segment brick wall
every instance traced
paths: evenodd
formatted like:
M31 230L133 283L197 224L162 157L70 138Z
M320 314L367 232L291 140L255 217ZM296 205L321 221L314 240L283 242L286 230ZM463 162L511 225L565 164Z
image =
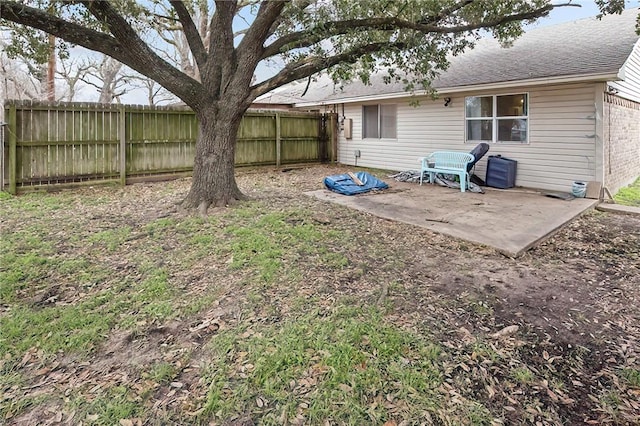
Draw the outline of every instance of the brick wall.
M608 94L606 94L604 108L604 173L605 185L613 195L621 188L633 182L640 174L640 104Z

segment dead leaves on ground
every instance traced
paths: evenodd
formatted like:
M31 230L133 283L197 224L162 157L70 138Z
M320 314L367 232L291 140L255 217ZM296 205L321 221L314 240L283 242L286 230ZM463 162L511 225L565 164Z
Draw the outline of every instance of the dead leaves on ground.
M291 310L289 305L295 292L306 301L319 300L323 308L334 304L343 296L388 307L388 321L401 328L428 333L444 348L441 362L443 406L431 415L462 423L473 414L482 414L495 424L637 424L640 417L640 389L632 387L620 375L622 369L638 369L640 285L638 220L597 214L581 218L516 262L505 259L488 249L466 244L408 226L323 204L300 194L300 189L318 188L320 175L335 174L340 168L319 167L287 173L239 173L239 184L273 208L285 211L292 202L313 212L317 224L353 234L360 243L352 252L352 263L339 270L324 270L311 262L298 289L285 282L281 287L249 289L227 276L229 257L219 259L213 254L176 273L175 277L195 298L213 285L229 286L223 293L231 299L251 290L269 297L284 318ZM192 420L201 415L208 387L202 371L207 359L206 342L217 333L228 330L230 314L212 306L194 316L175 320L180 323L172 329L162 324L140 323L139 335L119 343L107 338L107 346L88 361L79 362L64 355L46 356L36 346L13 356L17 364L11 368L25 380L2 389L1 401L34 399L53 390L63 399L30 407L21 414L43 424L69 421L88 424L96 420L96 413L81 414L63 409L65 397L80 395L88 401L107 395L108 390L122 385L143 408L144 416L118 419L120 426L136 426L164 416ZM110 285L125 277L135 281L141 278L136 259L143 255L151 265L177 265L180 259L166 256L180 246L173 229L162 229L156 237L164 239L162 252L149 251L146 242L152 236L143 227L161 216L156 213L188 191L188 180L129 187L114 195L113 189L80 190L73 198L73 216L60 209L49 219L61 225L46 237L58 245L60 256L70 257L98 251L90 245L72 244L64 237L70 228L83 228L86 235L125 226L132 230L116 253L97 253L97 262L110 268L114 276L104 282ZM521 306L512 306L514 321L497 321L494 314L471 315L470 305L433 286L437 278L444 279L451 270L470 276L467 287L473 287L475 278L487 273L487 262L501 269L487 280L499 282L526 272L524 279L555 285L562 280L570 280L578 290L592 295L589 306L572 307L564 325L548 318L550 325L581 334L590 347L578 348L533 330ZM34 295L33 305L75 304L99 288L81 288L68 277L55 276L55 285ZM289 390L302 398L294 418L281 417L281 423L304 424L304 411L326 370L315 364L289 383ZM370 402L396 416L382 426L405 426L401 415L404 401L390 394L377 396ZM172 366L176 374L160 383L141 374L151 365L163 362ZM246 354L236 353L229 379L246 377L253 367ZM251 406L258 411L271 407L268 397L251 395ZM256 306L253 311L240 307L236 318L246 319L269 306ZM95 198L95 192L108 201L95 206L82 201ZM367 250L373 242L387 251L381 255ZM430 250L422 257L416 256L416 248L424 247L427 240ZM17 229L30 222L19 216L12 223ZM350 382L339 386L343 393L354 392ZM0 368L6 368L9 359L2 358ZM244 412L236 420L246 420Z

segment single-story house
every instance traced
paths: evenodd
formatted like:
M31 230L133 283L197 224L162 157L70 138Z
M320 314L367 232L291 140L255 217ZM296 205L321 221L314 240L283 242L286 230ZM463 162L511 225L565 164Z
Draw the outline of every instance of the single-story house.
M599 181L612 193L632 182L640 173L640 49L636 27L638 9L634 8L617 15L608 15L530 30L506 49L493 39L481 39L474 49L451 59L450 67L431 83L438 93L437 100L425 93L407 93L402 83L384 84L381 74L372 76L370 86L357 82L340 85L323 75L310 83L302 81L261 97L260 102L290 103L297 108L335 111L339 118L338 159L339 163L392 170L419 169L418 158L436 150L469 151L480 142L490 142L490 152L477 165L475 174L484 178L488 155L500 155L517 161L517 186L563 191L570 191L574 181Z

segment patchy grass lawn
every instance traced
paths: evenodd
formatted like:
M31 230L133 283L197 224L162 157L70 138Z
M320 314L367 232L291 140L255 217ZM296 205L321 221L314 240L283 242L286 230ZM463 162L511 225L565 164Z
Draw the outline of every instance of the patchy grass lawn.
M429 424L637 424L640 420L640 368L638 358L640 331L640 218L591 212L518 260L505 258L496 251L309 198L301 192L318 188L323 177L345 169L319 166L282 172L267 169L239 171L239 185L253 199L202 218L180 213L174 206L187 192L189 180L114 188L88 188L65 192L0 198L0 423L29 425L53 423L96 425L174 424L265 425L295 424L394 425Z
M640 177L632 184L624 188L620 189L614 198L616 203L629 206L640 207Z

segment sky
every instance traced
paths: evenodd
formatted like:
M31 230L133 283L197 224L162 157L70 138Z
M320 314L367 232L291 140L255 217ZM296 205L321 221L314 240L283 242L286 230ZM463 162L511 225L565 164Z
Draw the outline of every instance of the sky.
M556 8L551 11L548 17L539 19L535 24L529 26L529 28L535 28L567 22L598 15L600 12L594 0L572 0L572 4L580 5L580 7L571 6ZM640 2L637 0L625 0L625 8L637 7ZM566 3L569 1L555 1L552 3L559 4Z

